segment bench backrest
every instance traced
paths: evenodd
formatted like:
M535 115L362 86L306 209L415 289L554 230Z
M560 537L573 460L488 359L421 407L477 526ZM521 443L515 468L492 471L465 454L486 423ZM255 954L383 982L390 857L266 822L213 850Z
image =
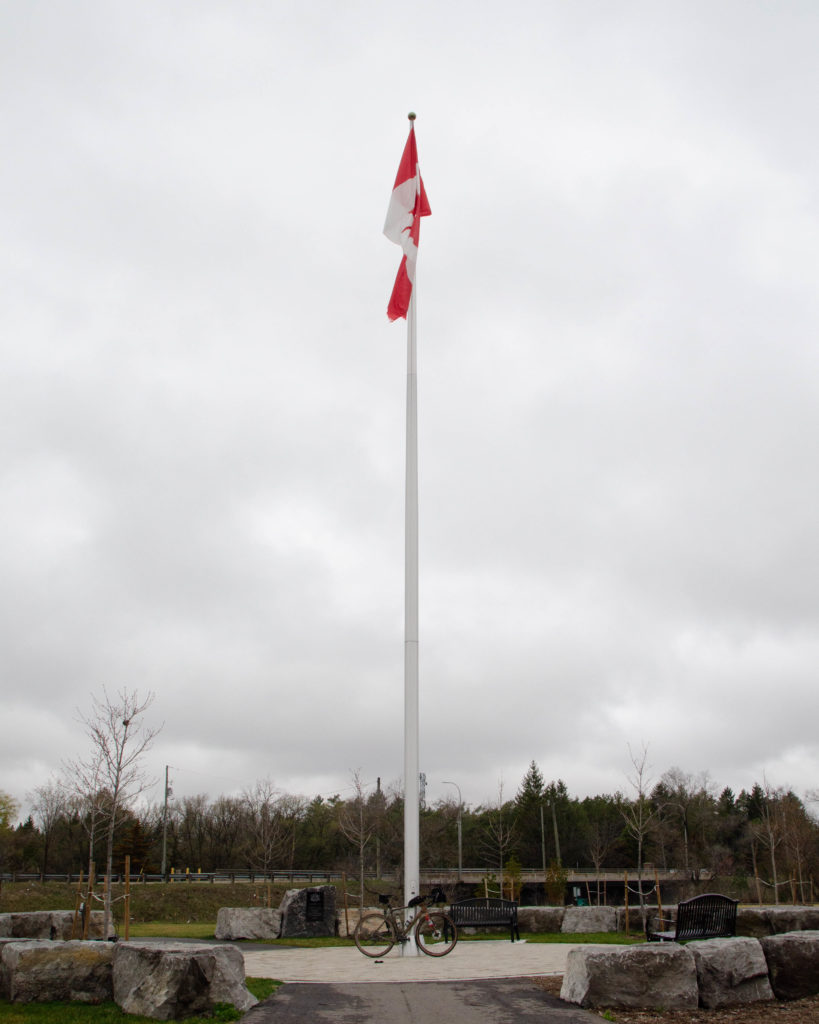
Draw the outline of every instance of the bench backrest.
M516 917L518 903L498 898L483 898L479 897L460 901L451 905L450 912L453 917L462 921L494 919L507 921L512 917Z
M736 932L737 901L720 894L704 894L680 903L677 909L676 936L678 940L708 937L734 936Z

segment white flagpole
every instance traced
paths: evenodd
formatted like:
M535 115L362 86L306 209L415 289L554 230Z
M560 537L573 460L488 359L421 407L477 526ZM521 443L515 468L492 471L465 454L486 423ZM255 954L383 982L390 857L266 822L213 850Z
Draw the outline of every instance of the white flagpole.
M407 318L407 419L406 442L405 539L405 595L404 692L405 714L404 747L404 904L420 893L419 709L419 692L418 503L417 399L416 296L418 284L413 283ZM403 955L417 955L418 951L413 940L401 946Z

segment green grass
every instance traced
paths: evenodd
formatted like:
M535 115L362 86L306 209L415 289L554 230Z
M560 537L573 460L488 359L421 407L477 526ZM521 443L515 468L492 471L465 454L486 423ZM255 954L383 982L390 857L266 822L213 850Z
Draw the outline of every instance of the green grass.
M521 932L521 939L529 943L586 944L632 944L645 941L642 936L636 937L632 934L629 938L623 932L617 933L608 932L600 933L531 933ZM509 941L508 928L504 935L496 931L491 933L466 934L459 932L458 941Z
M132 884L130 892L130 916L133 923L161 921L177 924L215 922L220 907L266 907L269 893L271 906L278 907L286 890L299 886L280 883L268 885L264 883L210 883L182 882ZM73 911L76 905L77 885L58 882L4 882L0 891L0 913L60 909ZM119 933L123 932L124 886L115 882L112 891L114 917ZM99 883L94 891L101 896L102 888ZM95 909L103 908L94 898Z
M130 929L130 938L154 937L173 938L206 939L214 938L216 922L198 922L172 923L165 921L149 921L147 922L132 922ZM124 939L124 933L121 929L120 937Z
M530 943L595 944L612 944L617 945L643 943L645 938L641 935L637 936L633 935L627 936L623 933L603 932L605 933L521 933L521 938Z
M246 986L259 1001L265 1000L284 983L273 979L248 977L246 980Z
M113 1001L94 1006L77 1003L62 1002L15 1004L0 1000L0 1023L5 1024L154 1024L154 1018L125 1014ZM242 1014L229 1004L219 1004L213 1016L205 1017L201 1016L186 1018L186 1024L216 1024L220 1022L240 1020ZM272 995L282 982L271 979L248 977L246 981L247 987L258 1000L263 1001Z
M70 1002L34 1003L19 1004L0 1001L0 1021L4 1024L155 1024L154 1019L140 1015L131 1015L124 1013L113 1001L94 1006ZM231 1021L240 1019L241 1015L234 1007L226 1004L220 1004L212 1017L186 1017L186 1024L213 1024L220 1021Z

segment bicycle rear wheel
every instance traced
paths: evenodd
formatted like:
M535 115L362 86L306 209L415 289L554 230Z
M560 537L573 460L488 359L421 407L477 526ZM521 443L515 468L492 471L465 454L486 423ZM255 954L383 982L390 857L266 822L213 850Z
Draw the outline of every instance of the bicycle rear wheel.
M416 944L421 951L431 956L444 956L452 950L457 942L457 929L451 918L441 911L422 912L415 928L415 934Z
M373 912L361 917L354 931L354 940L358 948L364 955L375 958L383 957L392 949L397 940L395 930L391 921L381 913Z

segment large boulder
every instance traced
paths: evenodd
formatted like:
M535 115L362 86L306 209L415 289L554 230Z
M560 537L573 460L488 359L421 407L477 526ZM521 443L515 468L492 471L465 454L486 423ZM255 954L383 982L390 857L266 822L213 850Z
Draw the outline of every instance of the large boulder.
M287 890L279 907L282 915L281 930L281 937L310 937L331 936L335 935L335 899L336 891L334 886L327 885Z
M362 910L357 907L348 907L346 910L342 907L336 911L336 921L335 926L337 934L342 937L352 937L359 920L361 916L369 913L382 912L382 908L374 907L366 907Z
M101 941L83 941L53 942L48 939L5 943L0 953L2 960L2 986L8 999L13 1002L28 1002L77 1001L87 1003L98 1003L112 999L112 964L114 945Z
M819 992L819 931L802 931L785 934L768 936L759 940L766 959L772 988L776 998L784 1000L799 999Z
M739 937L692 941L687 944L687 949L693 953L696 966L701 1006L711 1009L774 999L769 979L767 963L759 940L748 937Z
M0 937L0 999L8 999L8 980L7 973L4 966L2 956L3 948L10 943L31 941L29 940L22 940L6 937Z
M819 907L799 906L774 906L765 908L765 915L770 923L770 930L772 934L782 934L790 932L819 930Z
M616 908L602 906L600 907L565 907L561 928L562 933L584 933L617 932L617 917Z
M539 906L531 907L519 907L518 912L518 924L520 932L543 933L560 933L565 911L565 907Z
M0 936L20 938L63 940L71 940L74 927L75 911L67 910L19 912L0 914ZM104 915L103 911L92 911L89 923L88 939L103 939ZM81 938L82 922L78 915L75 938ZM107 937L113 937L115 933L113 925L109 923L109 932Z
M767 908L746 906L740 905L737 909L737 936L760 938L773 934L772 922L767 914Z
M52 917L53 911L34 911L32 912L16 912L2 915L3 920L0 926L4 935L16 938L51 939L55 937L52 933L53 922Z
M266 908L219 908L217 916L215 938L220 941L245 939L250 940L260 940L278 938L281 932L281 910Z
M113 999L128 1014L139 1014L160 1020L166 1020L213 1012L217 1003L230 1003L243 1012L258 1002L245 986L244 960L239 950L231 946L213 946L201 944L128 942L116 944L113 965Z
M587 945L573 948L569 951L560 995L563 1000L585 1007L695 1009L698 1005L697 973L693 954L683 946L674 943L619 947Z

